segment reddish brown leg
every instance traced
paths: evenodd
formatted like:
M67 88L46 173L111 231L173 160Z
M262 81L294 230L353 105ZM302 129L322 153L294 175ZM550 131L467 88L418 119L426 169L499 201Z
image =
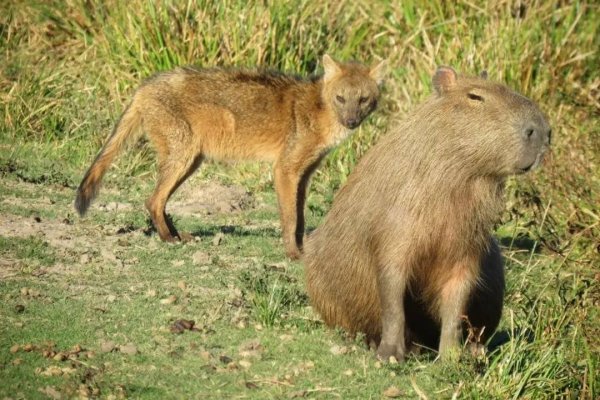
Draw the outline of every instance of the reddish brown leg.
M146 207L150 214L153 223L157 230L161 240L168 242L174 242L182 239L180 235L172 224L167 220L165 211L166 203L170 197L175 191L200 165L202 161L202 155L192 159L183 159L173 160L172 158L165 161L159 165L159 177L154 191L152 195L146 202ZM184 238L192 235L186 235Z
M300 179L299 175L294 171L286 170L279 164L275 166L274 174L275 186L278 199L282 232L283 240L286 254L290 259L300 259L301 253L296 242L296 235L298 220L297 206L298 192L298 187Z

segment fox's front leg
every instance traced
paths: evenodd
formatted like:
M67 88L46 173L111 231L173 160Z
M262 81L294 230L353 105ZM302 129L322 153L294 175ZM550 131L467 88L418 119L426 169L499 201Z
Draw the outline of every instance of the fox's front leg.
M278 162L275 166L274 171L275 187L278 199L283 240L286 254L290 259L298 259L301 255L301 250L298 245L296 238L297 228L299 224L298 217L298 191L301 178L299 172L294 168ZM303 228L303 220L301 224Z

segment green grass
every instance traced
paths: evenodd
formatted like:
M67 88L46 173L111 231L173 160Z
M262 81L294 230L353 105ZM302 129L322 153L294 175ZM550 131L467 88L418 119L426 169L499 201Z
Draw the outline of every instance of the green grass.
M591 399L599 397L598 356L600 352L600 199L600 74L600 6L592 1L477 2L412 1L286 1L270 2L214 1L44 2L8 0L0 3L0 282L0 398L286 398L294 395L312 398L381 398L388 387L397 386L403 398L550 398ZM481 359L465 356L455 365L434 361L431 353L411 358L402 364L380 366L364 343L324 326L308 306L301 264L287 261L283 253L270 165L253 163L235 165L205 164L190 186L212 181L243 186L255 195L257 205L238 211L189 216L173 214L176 225L197 235L200 240L184 245L164 245L151 233L143 205L155 178L153 151L142 141L123 154L107 174L97 205L115 202L130 206L120 211L94 208L84 220L77 217L72 207L74 190L142 78L178 65L268 67L307 75L321 70L320 59L327 52L341 59L355 59L371 63L387 57L391 69L379 108L348 141L330 154L313 178L307 209L307 227L316 228L329 208L334 195L363 154L400 118L431 93L430 77L437 65L450 65L466 74L487 70L491 79L502 81L538 102L553 126L553 150L541 170L507 181L506 208L496 229L506 258L507 292L501 327L504 343ZM171 334L170 325L180 318L195 320L198 331ZM132 343L138 354L100 351L105 341L113 341L117 347ZM44 355L44 351L67 352L77 344L85 349L60 362ZM218 232L225 235L217 247L211 242Z

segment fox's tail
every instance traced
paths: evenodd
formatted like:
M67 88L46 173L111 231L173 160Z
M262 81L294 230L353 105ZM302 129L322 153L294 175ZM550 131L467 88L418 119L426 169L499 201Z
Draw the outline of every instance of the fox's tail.
M101 180L113 160L125 143L129 139L134 135L141 134L141 117L132 102L124 112L115 127L109 139L101 150L92 164L87 171L78 189L74 205L78 213L82 216L84 215L98 192Z

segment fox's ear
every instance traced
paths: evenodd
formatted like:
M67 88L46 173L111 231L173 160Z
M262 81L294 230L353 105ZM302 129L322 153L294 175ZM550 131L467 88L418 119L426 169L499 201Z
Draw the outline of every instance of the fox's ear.
M388 62L387 60L383 60L380 62L375 66L371 68L369 74L371 78L375 80L378 86L382 85L388 73Z
M439 95L447 92L453 88L456 84L457 76L456 72L450 67L444 66L440 66L436 71L432 79L432 81L434 88Z
M341 72L341 69L337 62L327 54L326 53L323 57L323 64L325 73L324 74L324 81L328 81L332 79L333 77Z

